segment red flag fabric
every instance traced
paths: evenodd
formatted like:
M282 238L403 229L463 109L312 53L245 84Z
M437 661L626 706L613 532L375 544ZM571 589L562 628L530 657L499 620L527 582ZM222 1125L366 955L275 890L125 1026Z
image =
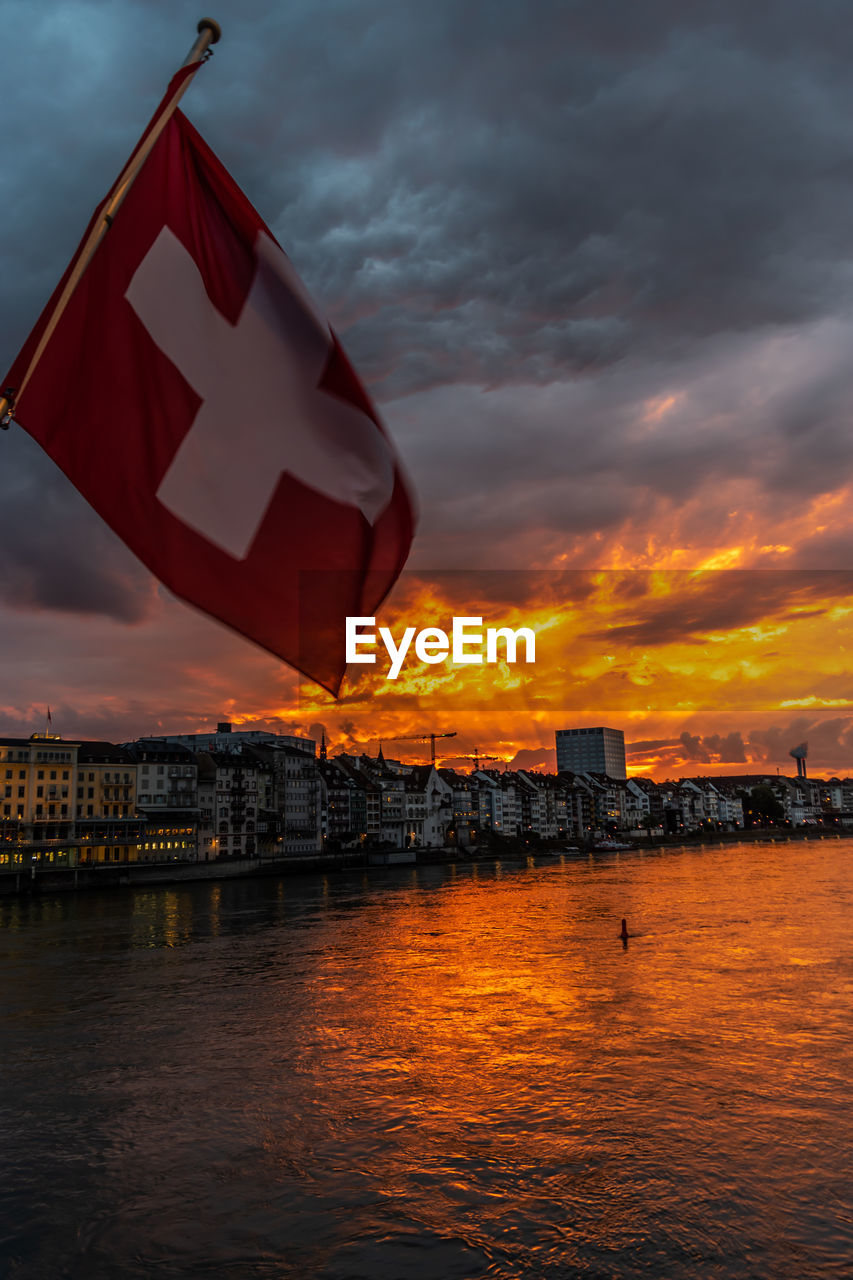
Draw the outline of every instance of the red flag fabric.
M373 613L398 577L408 555L414 528L413 503L392 444L336 337L321 318L264 221L185 117L176 110L135 180L16 404L15 417L131 549L173 593L235 629L337 695L345 669L345 617ZM2 386L19 386L52 309L52 298Z

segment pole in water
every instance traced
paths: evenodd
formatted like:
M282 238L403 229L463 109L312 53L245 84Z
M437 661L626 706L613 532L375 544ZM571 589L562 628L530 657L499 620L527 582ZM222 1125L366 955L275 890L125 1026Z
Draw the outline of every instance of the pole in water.
M624 917L621 922L621 931L620 936L623 941L627 941L630 935L629 935L627 927L627 922Z

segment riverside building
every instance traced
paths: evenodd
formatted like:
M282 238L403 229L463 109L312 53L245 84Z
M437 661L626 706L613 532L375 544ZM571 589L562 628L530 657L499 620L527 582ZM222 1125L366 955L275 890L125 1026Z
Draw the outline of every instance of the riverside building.
M576 773L600 773L617 780L627 780L625 744L623 731L607 727L556 729L557 772L569 771Z

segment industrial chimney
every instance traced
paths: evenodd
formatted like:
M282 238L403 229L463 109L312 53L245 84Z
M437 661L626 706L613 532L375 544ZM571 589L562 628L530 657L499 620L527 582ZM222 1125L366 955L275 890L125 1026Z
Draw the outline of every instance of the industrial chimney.
M805 761L808 753L808 743L804 742L790 750L789 755L797 761L797 777L806 778L806 765Z

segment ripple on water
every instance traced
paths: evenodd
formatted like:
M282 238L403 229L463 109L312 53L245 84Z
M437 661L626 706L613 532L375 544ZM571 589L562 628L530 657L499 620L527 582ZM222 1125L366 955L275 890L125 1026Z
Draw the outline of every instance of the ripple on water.
M13 1280L170 1276L251 1277L548 1280L552 1277L840 1277L850 1274L852 1204L847 1181L853 1056L848 1028L853 972L848 941L851 841L742 847L508 867L341 876L322 881L262 881L0 905L4 1079L0 1117L0 1258ZM624 949L617 934L625 914L635 935Z

